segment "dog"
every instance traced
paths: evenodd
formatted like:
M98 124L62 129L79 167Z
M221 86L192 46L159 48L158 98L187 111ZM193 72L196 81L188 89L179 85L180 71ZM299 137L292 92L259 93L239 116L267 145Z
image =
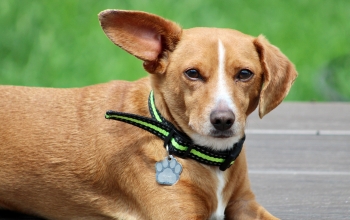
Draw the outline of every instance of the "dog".
M257 108L261 118L279 105L288 93L297 75L295 67L279 49L268 42L263 36L253 37L231 29L207 28L182 29L178 24L153 14L138 11L106 10L99 14L100 23L108 38L116 45L143 61L143 65L149 76L134 82L118 81L78 88L65 89L12 86L0 86L0 207L51 219L277 219L257 203L250 187L245 151L243 146L246 118Z

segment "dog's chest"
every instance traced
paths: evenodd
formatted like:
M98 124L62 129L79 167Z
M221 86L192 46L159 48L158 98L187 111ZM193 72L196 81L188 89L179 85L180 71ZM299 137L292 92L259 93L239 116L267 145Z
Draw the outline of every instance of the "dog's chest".
M216 169L215 172L217 181L216 192L217 205L216 209L213 213L210 218L210 220L221 220L225 218L224 214L227 203L227 202L224 197L224 190L226 183L225 174L224 172L219 170L220 169Z

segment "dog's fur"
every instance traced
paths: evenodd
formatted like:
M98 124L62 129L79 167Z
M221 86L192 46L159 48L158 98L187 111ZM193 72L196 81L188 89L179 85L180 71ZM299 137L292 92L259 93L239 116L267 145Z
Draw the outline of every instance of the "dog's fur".
M197 28L183 30L176 24L155 15L142 12L107 10L99 14L101 25L106 34L114 43L143 61L145 70L150 73L149 77L134 82L114 81L109 83L72 89L35 88L12 86L0 86L0 207L41 216L50 219L224 219L263 219L276 219L256 202L250 187L244 148L232 167L223 172L216 167L207 166L193 160L177 158L184 168L178 182L172 186L158 185L155 180L155 163L167 156L161 139L142 129L120 122L106 120L103 113L111 109L150 117L147 101L150 90L154 90L156 106L164 117L192 138L195 143L220 150L229 148L243 136L247 116L259 106L260 118L276 107L287 94L297 74L293 64L274 46L262 36L255 38L231 29ZM224 111L233 113L234 125L226 132L217 131L209 119L214 111ZM253 74L250 79L242 79L239 74L242 69L250 70ZM195 69L200 75L185 75L188 69Z

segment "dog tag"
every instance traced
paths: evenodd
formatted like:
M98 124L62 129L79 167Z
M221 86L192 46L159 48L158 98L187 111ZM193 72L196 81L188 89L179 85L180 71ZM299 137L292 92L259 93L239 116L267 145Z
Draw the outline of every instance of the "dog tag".
M164 160L160 161L155 164L156 174L156 180L159 184L164 185L173 185L179 180L181 172L182 172L182 166L172 155L168 155Z

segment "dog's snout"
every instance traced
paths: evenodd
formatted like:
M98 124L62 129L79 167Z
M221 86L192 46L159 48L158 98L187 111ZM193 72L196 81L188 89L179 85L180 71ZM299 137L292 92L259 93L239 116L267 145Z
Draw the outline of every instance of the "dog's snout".
M227 109L228 110L214 110L210 115L210 121L213 126L218 130L223 131L227 130L231 128L235 120L235 116L233 112L232 111Z

